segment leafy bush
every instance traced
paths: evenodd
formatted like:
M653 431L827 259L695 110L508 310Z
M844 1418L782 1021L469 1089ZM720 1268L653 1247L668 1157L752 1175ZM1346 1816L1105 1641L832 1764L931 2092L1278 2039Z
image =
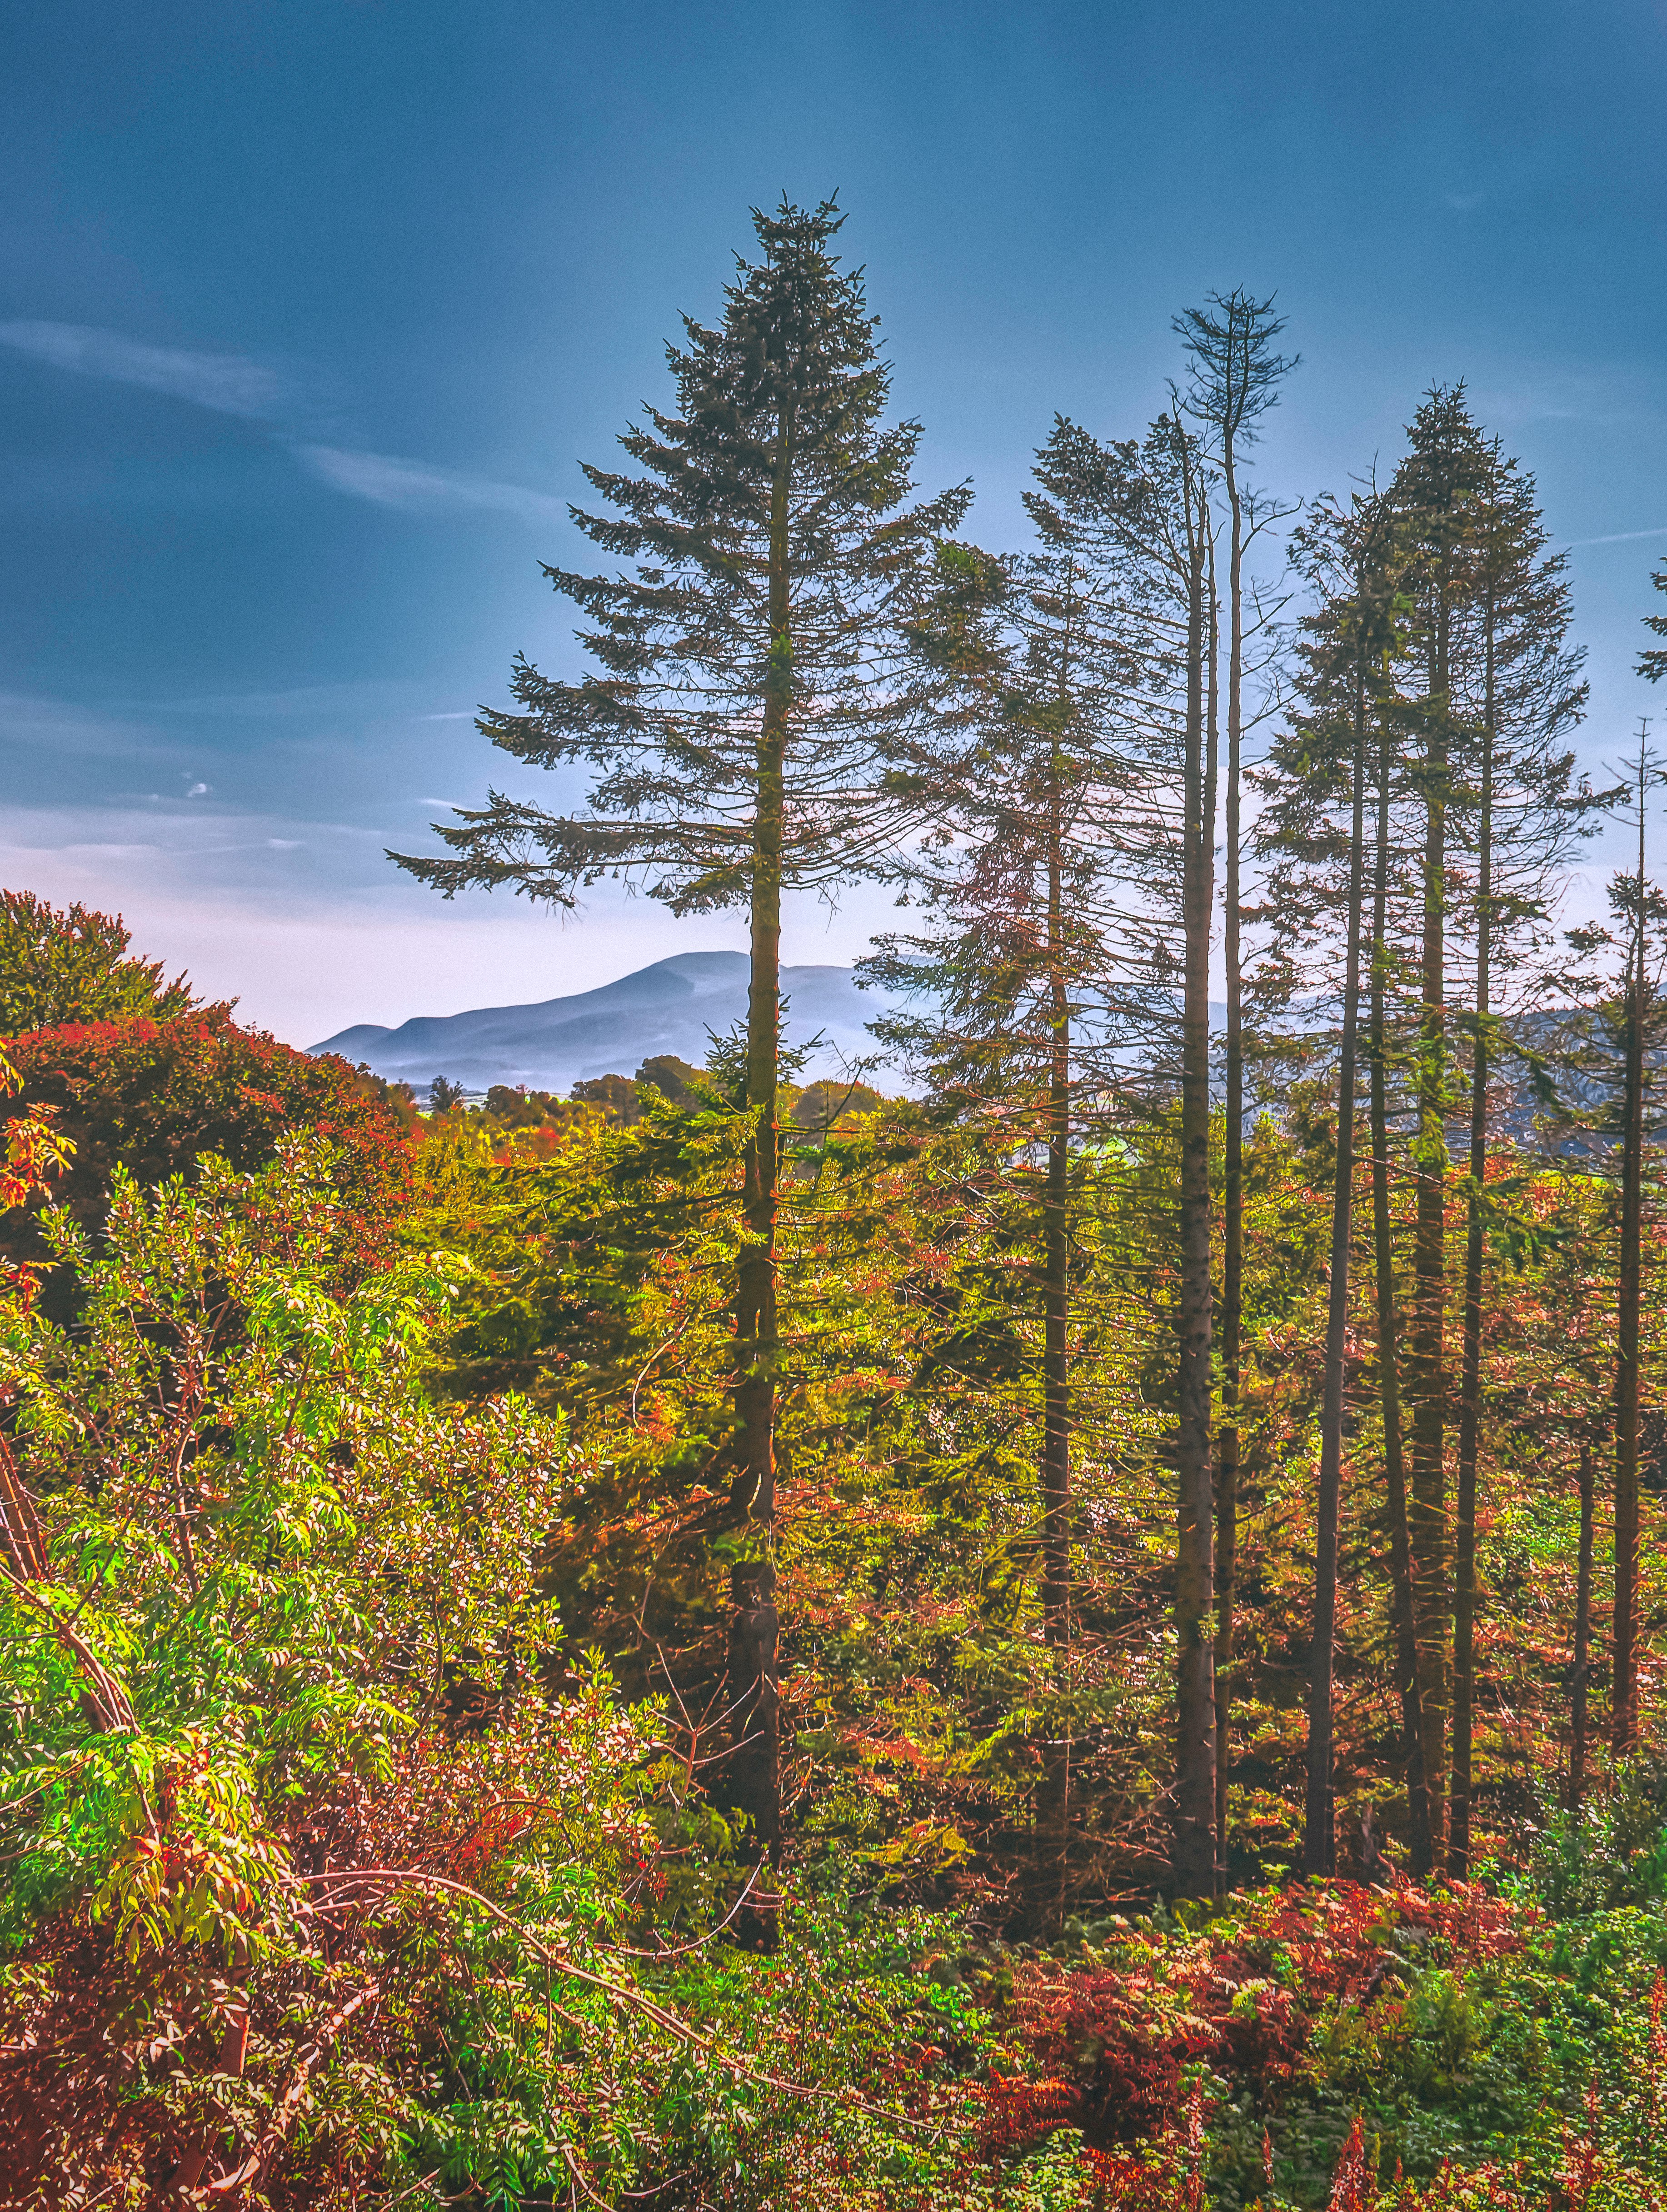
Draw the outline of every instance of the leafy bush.
M1667 1759L1658 1754L1617 1763L1602 1794L1590 1796L1579 1814L1557 1804L1543 1808L1529 1861L1535 1893L1555 1915L1585 1915L1625 1905L1658 1904L1667 1896Z
M284 2207L616 2201L641 2190L684 2206L989 2204L1068 2206L1082 2178L1072 2148L1047 2146L1006 2182L980 2154L976 2127L989 2025L965 1995L911 1963L943 1936L919 1914L863 1915L834 1883L788 1890L782 1949L754 1958L722 1940L742 1891L723 1830L665 1753L654 1708L624 1709L597 1662L566 1650L540 1580L541 1554L579 1475L563 1426L512 1399L436 1410L417 1388L426 1340L455 1287L455 1265L419 1255L343 1279L338 1162L313 1140L287 1139L275 1164L245 1176L216 1159L148 1194L119 1168L100 1241L58 1208L43 1224L52 1253L82 1286L73 1330L19 1294L0 1297L0 1662L10 1692L0 1716L0 2130L13 2203L142 2206L197 2194Z
M175 1176L195 1177L198 1156L212 1152L244 1171L270 1162L289 1132L309 1129L334 1149L333 1174L344 1204L336 1218L344 1252L366 1254L380 1242L397 1213L408 1182L408 1157L398 1115L369 1094L360 1077L337 1057L312 1057L233 1022L222 1008L166 1019L136 1018L40 1030L12 1040L7 1049L18 1077L15 1110L21 1117L47 1113L72 1156L55 1194L78 1223L95 1230L104 1218L119 1169L143 1187ZM0 1254L15 1262L43 1258L46 1246L31 1213L17 1207L0 1217Z
M1496 1897L1478 1887L1369 1889L1344 1882L1248 1894L1218 1911L1086 1929L1071 1953L1015 1960L1011 1969L1011 2024L1031 2064L992 2084L989 2126L1001 2148L1022 2148L1064 2126L1080 2130L1104 2201L1152 2208L1352 2208L1352 2212L1433 2212L1474 2203L1524 2212L1658 2203L1667 2189L1667 1916L1634 1907L1553 1922L1528 1893Z
M163 964L128 955L131 935L120 916L113 916L77 903L59 910L27 890L0 890L0 1036L67 1024L108 1021L137 1014L167 1020L192 1011L198 1004L183 974L165 983Z

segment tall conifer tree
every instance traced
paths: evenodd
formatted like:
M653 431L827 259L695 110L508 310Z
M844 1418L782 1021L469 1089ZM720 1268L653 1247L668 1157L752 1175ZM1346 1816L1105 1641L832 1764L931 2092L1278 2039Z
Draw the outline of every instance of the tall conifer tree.
M1208 1896L1217 1881L1212 1428L1213 1301L1211 1234L1208 978L1214 903L1217 761L1214 714L1215 478L1201 441L1185 427L1178 402L1141 441L1101 446L1072 423L1061 423L1042 472L1044 489L1086 537L1097 536L1116 562L1153 641L1144 672L1145 701L1135 706L1154 757L1165 760L1179 791L1172 835L1155 848L1149 881L1152 933L1171 978L1171 1051L1162 1054L1179 1096L1181 1152L1177 1213L1177 1744L1171 1879L1180 1895Z
M1489 1079L1510 1034L1495 1030L1500 992L1523 978L1548 932L1549 903L1559 866L1597 800L1585 784L1575 787L1566 738L1583 710L1587 688L1578 678L1582 655L1566 643L1573 610L1566 556L1550 554L1531 479L1492 441L1472 526L1471 605L1457 679L1475 735L1468 809L1475 865L1466 916L1474 964L1470 1037L1470 1118L1454 1544L1453 1729L1447 1871L1462 1880L1469 1871L1475 1697L1476 1499L1481 1423Z
M1319 1876L1333 1872L1333 1689L1347 1335L1349 1315L1359 1018L1366 877L1366 811L1372 738L1382 714L1400 611L1393 514L1376 493L1355 497L1346 509L1329 499L1319 501L1297 536L1296 550L1318 600L1304 623L1300 664L1306 712L1290 737L1275 746L1268 778L1271 799L1259 828L1258 846L1275 860L1269 887L1279 940L1317 939L1335 975L1335 939L1343 940L1342 988L1337 1002L1337 1115L1317 1503L1305 1837L1305 1869Z
M1215 1502L1216 1827L1225 1884L1229 1727L1240 1441L1238 1415L1243 1303L1244 975L1241 896L1241 785L1249 629L1262 627L1259 614L1247 629L1244 560L1260 532L1290 511L1258 498L1244 477L1244 458L1259 439L1261 418L1277 403L1281 383L1299 363L1275 350L1286 319L1275 314L1273 303L1237 288L1228 295L1210 294L1204 307L1187 310L1174 323L1193 365L1187 410L1202 425L1208 448L1220 471L1227 525L1223 953L1226 996L1222 1271L1219 1348L1221 1405Z
M520 711L484 711L477 726L520 761L554 769L582 763L595 774L587 808L559 813L498 793L439 829L449 857L393 857L448 896L468 885L502 886L569 908L583 888L614 876L634 879L678 915L739 907L751 920L745 1097L754 1124L745 1166L745 1232L735 1289L734 1501L755 1533L756 1556L736 1570L734 1661L751 1680L734 1683L740 1796L763 1843L774 1845L780 1821L776 1742L774 1567L781 933L783 891L812 884L829 891L880 862L903 833L905 810L887 776L924 696L903 634L924 563L966 510L965 489L909 506L919 425L884 422L890 390L859 272L843 270L830 245L844 218L830 202L809 210L784 203L771 215L754 211L760 258L739 263L715 329L685 319L685 343L667 348L677 411L648 413L619 441L640 474L585 469L611 514L572 511L578 528L624 568L593 577L546 566L552 586L580 608L594 671L568 683L518 659L510 686Z
M942 828L901 872L935 926L884 937L859 971L911 1004L872 1026L928 1081L934 1112L984 1130L1007 1163L1014 1199L1038 1231L1043 1621L1057 1692L1066 1692L1070 1625L1074 1146L1081 1130L1102 1124L1153 988L1145 895L1153 850L1167 835L1151 750L1129 703L1137 696L1147 646L1117 564L1108 571L1104 544L1040 489L1026 495L1038 550L999 562L960 545L942 549L943 591L917 629L922 650L954 687L921 792ZM1045 1755L1041 1824L1062 1862L1068 1812L1068 1741L1054 1733ZM1044 484L1072 434L1060 425L1037 462Z
M1391 896L1397 869L1394 817L1398 789L1396 702L1388 696L1379 704L1372 767L1372 882L1368 1004L1369 1118L1372 1212L1373 1307L1386 1512L1390 1534L1391 1604L1408 1802L1410 1870L1421 1880L1433 1870L1435 1819L1425 1759L1425 1729L1404 1422L1400 1382L1400 1319L1396 1292L1390 1186L1390 1073L1393 1018L1401 968L1391 937Z
M1667 1034L1667 1000L1661 984L1667 957L1667 896L1646 875L1649 794L1667 781L1667 764L1651 742L1646 720L1621 793L1633 802L1637 869L1615 872L1607 889L1612 916L1621 927L1621 971L1596 1009L1602 1043L1594 1039L1578 1055L1589 1085L1596 1076L1597 1126L1619 1139L1619 1212L1616 1279L1616 1352L1612 1420L1614 1510L1613 1686L1610 1717L1611 1749L1620 1758L1636 1747L1640 1717L1638 1691L1640 1407L1645 1153ZM1617 941L1612 931L1596 924L1567 933L1577 953L1587 957Z
M1460 387L1433 387L1408 426L1409 452L1394 477L1390 493L1403 519L1423 681L1408 703L1406 721L1416 757L1407 765L1424 818L1420 872L1420 1001L1415 1072L1417 1129L1413 1148L1416 1200L1412 1313L1407 1343L1411 1419L1410 1520L1427 1780L1433 1816L1445 1802L1450 1686L1450 1561L1445 1453L1447 1383L1445 1352L1446 1121L1451 1105L1452 1062L1447 1012L1451 854L1456 781L1464 777L1471 731L1455 692L1456 656L1474 588L1472 528L1489 472L1488 451Z

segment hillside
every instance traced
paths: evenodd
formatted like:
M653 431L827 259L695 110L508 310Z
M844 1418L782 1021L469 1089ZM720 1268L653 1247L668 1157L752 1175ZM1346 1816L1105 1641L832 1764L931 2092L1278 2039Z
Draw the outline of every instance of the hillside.
M675 955L593 990L530 1005L478 1009L448 1016L413 1018L394 1029L367 1023L347 1029L308 1048L368 1065L379 1075L424 1089L440 1074L477 1093L499 1084L564 1091L575 1082L612 1073L631 1073L648 1057L669 1053L700 1065L709 1051L709 1030L721 1034L745 1018L748 963L743 953L716 951ZM804 964L782 971L789 1042L824 1036L806 1073L831 1073L874 1046L864 1026L884 1009L882 995L858 990L849 967Z

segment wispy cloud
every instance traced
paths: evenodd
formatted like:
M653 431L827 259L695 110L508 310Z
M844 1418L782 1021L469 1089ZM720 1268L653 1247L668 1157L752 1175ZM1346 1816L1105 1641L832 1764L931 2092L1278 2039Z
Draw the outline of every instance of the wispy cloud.
M557 498L522 487L409 459L315 444L296 443L290 448L306 468L335 489L404 513L480 509L514 513L529 520L552 520L565 515L565 504Z
M63 700L0 690L0 746L49 763L69 754L134 761L165 758L167 749L154 730L136 717Z
M303 720L346 715L403 722L413 719L425 691L421 685L404 678L362 678L332 684L177 696L121 702L124 708L151 716L186 714L244 719Z
M294 458L317 479L348 495L405 513L496 511L540 522L559 520L566 514L563 501L527 488L412 459L308 441L295 434L297 417L310 412L301 380L247 356L159 348L102 328L41 319L0 320L0 344L61 369L103 380L136 386L216 412L269 424Z
M1568 542L1571 547L1598 545L1632 541L1667 535L1667 524L1646 529L1609 534Z
M138 386L218 412L264 421L283 410L288 394L283 380L270 367L246 357L157 348L100 328L45 320L0 321L0 343L60 368L104 380Z
M1577 422L1597 426L1658 421L1663 410L1662 379L1655 368L1618 362L1527 364L1517 374L1485 377L1471 387L1470 396L1482 420L1512 427L1544 422Z

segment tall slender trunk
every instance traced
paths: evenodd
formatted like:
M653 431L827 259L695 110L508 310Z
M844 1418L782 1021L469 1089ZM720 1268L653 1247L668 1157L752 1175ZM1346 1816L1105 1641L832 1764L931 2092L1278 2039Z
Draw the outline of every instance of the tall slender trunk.
M1377 1348L1387 1509L1391 1545L1391 1595L1408 1789L1410 1865L1415 1876L1426 1876L1433 1867L1433 1840L1424 1759L1424 1733L1402 1413L1398 1382L1398 1339L1389 1176L1386 1008L1388 960L1387 902L1391 830L1391 771L1390 732L1380 725L1370 999L1371 1123Z
M1043 1490L1043 1623L1058 1689L1065 1690L1070 1637L1070 1415L1068 1361L1068 1203L1071 1025L1065 955L1065 921L1061 864L1060 778L1056 754L1048 848L1048 945L1050 1042L1044 1223L1043 1304L1044 1307ZM1043 1820L1058 1856L1062 1885L1064 1881L1069 1816L1069 1738L1054 1737L1049 1740L1044 1778Z
M1364 665L1356 673L1348 927L1338 1082L1337 1126L1317 1510L1314 1626L1311 1665L1304 1870L1317 1877L1332 1874L1335 1862L1333 1701L1342 1462L1353 1208L1356 1066L1364 855L1366 698Z
M1578 1815L1584 1800L1587 1751L1591 1618L1593 1562L1594 1484L1593 1456L1590 1443L1582 1446L1579 1475L1580 1521L1573 1661L1571 1671L1571 1750L1568 1797L1569 1809Z
M778 1352L776 1237L778 1205L781 890L785 829L785 763L793 686L788 526L794 425L785 412L781 422L772 497L769 571L770 660L757 752L751 910L751 966L747 1041L747 1103L756 1119L745 1158L744 1237L738 1280L735 1401L740 1474L738 1488L750 1522L763 1536L764 1553L733 1568L729 1657L733 1748L729 1763L732 1791L739 1809L750 1815L757 1853L776 1860L781 1844L778 1627L774 1564L776 1377Z
M1477 965L1470 1121L1457 1503L1454 1564L1452 1765L1447 1856L1448 1874L1455 1880L1468 1879L1471 1852L1476 1587L1476 1487L1480 1424L1484 1227L1483 1191L1487 1163L1487 1103L1493 909L1493 835L1496 640L1491 601L1484 620L1485 696L1477 834Z
M1444 1448L1445 1426L1445 1095L1446 1065L1445 935L1451 616L1445 588L1439 583L1425 722L1426 739L1422 764L1426 830L1422 866L1421 999L1418 1061L1418 1130L1415 1151L1416 1192L1412 1322L1408 1346L1412 1403L1410 1528L1424 1743L1424 1766L1433 1830L1442 1824L1446 1747L1448 1560Z
M1223 1255L1220 1330L1220 1425L1217 1451L1216 1534L1216 1823L1219 1888L1227 1887L1227 1809L1240 1447L1239 1413L1242 1324L1244 1085L1240 892L1243 635L1243 504L1237 481L1233 422L1230 410L1223 426L1224 476L1230 507L1226 693L1227 724L1224 913L1224 955L1226 1000L1223 1209Z
M1636 1639L1639 1533L1639 1409L1642 1183L1646 994L1644 902L1646 774L1641 747L1639 792L1638 905L1628 967L1625 1019L1621 1215L1619 1263L1615 1439L1615 1543L1614 1676L1610 1747L1618 1758L1635 1747L1638 1731Z
M1177 1635L1177 1725L1173 1877L1178 1894L1198 1899L1213 1893L1215 1880L1215 1705L1214 1677L1213 1489L1210 1443L1212 1334L1208 974L1214 882L1214 823L1208 807L1216 775L1213 749L1207 742L1204 688L1210 611L1207 602L1208 501L1191 465L1185 473L1189 544L1187 673L1183 895L1184 949L1183 1024L1179 1252L1180 1287L1177 1447L1177 1536L1175 1614Z

